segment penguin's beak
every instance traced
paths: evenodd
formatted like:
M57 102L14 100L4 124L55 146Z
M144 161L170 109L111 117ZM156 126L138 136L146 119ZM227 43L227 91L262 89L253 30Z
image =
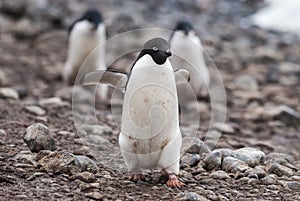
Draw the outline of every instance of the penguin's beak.
M172 54L170 50L168 50L165 52L167 57L170 57Z

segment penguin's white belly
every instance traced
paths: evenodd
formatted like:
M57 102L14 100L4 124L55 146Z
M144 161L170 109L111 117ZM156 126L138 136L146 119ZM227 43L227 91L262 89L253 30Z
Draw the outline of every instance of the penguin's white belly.
M122 122L121 135L120 133L119 142L121 150L127 165L134 162L138 162L140 168L153 168L159 165L162 151L168 147L168 149L180 151L181 141L181 136L179 128L178 111L178 104L175 80L172 67L167 59L167 62L161 66L154 65L146 66L141 63L136 63L129 79L123 105Z

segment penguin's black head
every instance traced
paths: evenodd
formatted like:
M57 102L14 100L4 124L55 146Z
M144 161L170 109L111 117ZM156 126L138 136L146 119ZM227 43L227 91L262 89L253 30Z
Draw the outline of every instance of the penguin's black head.
M91 10L87 10L82 17L81 20L87 20L94 25L95 28L97 28L100 23L103 22L102 16L101 16L100 12L95 9L89 9Z
M180 21L176 24L176 28L175 26L174 31L183 31L185 34L187 36L189 32L193 30L193 27L190 22L186 21Z
M160 65L166 62L167 58L171 56L173 54L170 52L170 48L169 45L166 40L165 40L161 38L153 38L145 43L143 49L137 59L137 60L143 56L147 54L148 54L151 56L155 63Z

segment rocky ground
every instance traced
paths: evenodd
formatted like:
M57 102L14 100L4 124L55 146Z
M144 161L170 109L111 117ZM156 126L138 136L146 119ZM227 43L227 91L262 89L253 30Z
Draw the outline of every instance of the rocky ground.
M207 0L191 1L160 1L152 0L147 2L114 0L105 2L92 0L56 1L24 1L0 0L0 175L0 200L223 200L300 200L300 128L300 106L299 102L300 92L299 82L300 78L300 42L294 35L268 31L255 27L248 27L249 23L245 17L253 13L264 4L260 1ZM210 106L207 100L201 101L201 123L199 128L187 120L182 126L183 135L187 136L197 131L197 140L185 146L186 150L181 159L180 180L186 184L181 188L168 188L160 171L146 172L146 181L135 183L129 181L124 171L124 164L118 152L117 140L119 131L117 124L112 119L111 110L97 103L96 120L93 124L75 128L74 117L80 121L93 112L90 106L91 97L86 91L79 89L79 106L76 111L72 111L72 88L63 86L60 75L66 57L67 41L66 27L89 6L99 8L105 17L108 38L123 32L137 28L156 27L172 29L175 22L183 17L193 22L197 32L201 37L205 49L212 59L220 72L223 79L227 97L227 116L225 125L216 125L208 131L213 139L223 133L212 151L210 139L206 137L210 121ZM130 57L123 64L133 62ZM108 56L116 53L107 51Z

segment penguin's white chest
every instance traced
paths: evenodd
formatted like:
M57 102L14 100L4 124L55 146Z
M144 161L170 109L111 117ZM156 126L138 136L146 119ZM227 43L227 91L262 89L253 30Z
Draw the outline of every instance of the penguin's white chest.
M137 61L131 73L124 98L122 118L122 125L120 139L120 145L122 150L131 153L140 154L159 153L174 137L179 130L178 111L178 104L176 86L173 70L171 65L168 59L165 64L159 65L155 64L149 55L146 55Z

